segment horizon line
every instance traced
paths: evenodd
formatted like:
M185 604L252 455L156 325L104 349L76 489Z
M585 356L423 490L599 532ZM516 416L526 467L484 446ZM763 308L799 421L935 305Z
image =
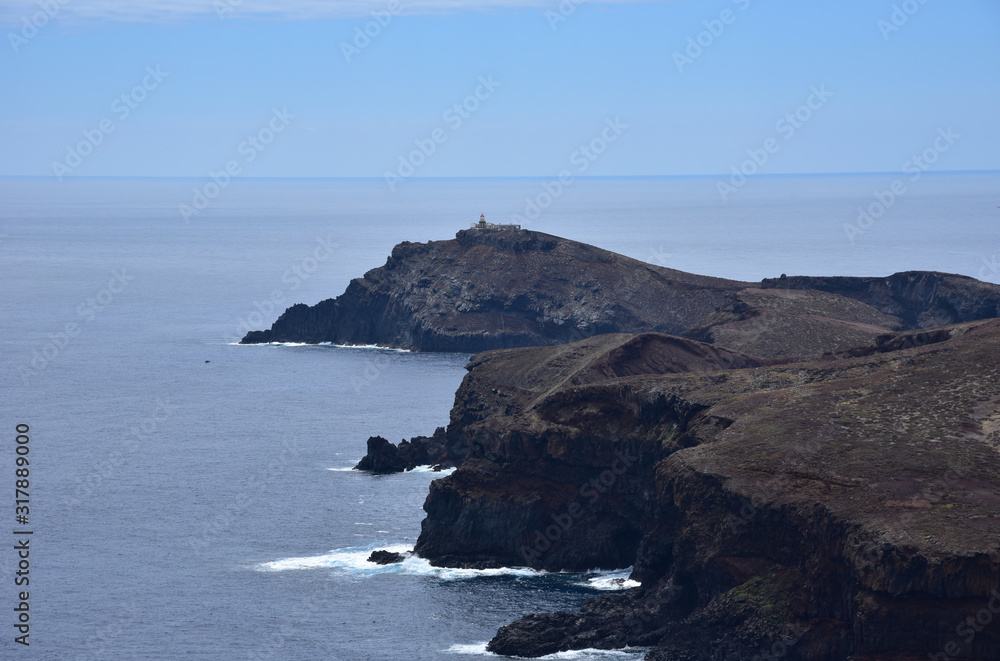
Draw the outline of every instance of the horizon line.
M591 180L608 179L714 179L730 177L731 172L717 174L642 174L620 175L582 175L574 178ZM853 171L755 174L752 178L813 177L860 176L894 176L906 173L898 171ZM554 174L546 175L508 175L409 177L407 181L480 180L539 180L552 178ZM99 179L124 179L203 180L206 175L72 175L64 178L65 181ZM385 176L290 176L241 176L234 179L240 180L327 180L384 181ZM1000 168L992 169L939 170L922 172L922 176L933 175L940 176L962 174L1000 174ZM26 174L0 174L0 179L57 179L54 175Z

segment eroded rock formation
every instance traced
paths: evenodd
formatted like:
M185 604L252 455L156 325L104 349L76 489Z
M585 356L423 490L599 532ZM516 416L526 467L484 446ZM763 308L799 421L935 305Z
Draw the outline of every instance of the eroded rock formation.
M594 337L569 345L489 352L476 356L457 396L447 434L465 445L469 457L455 473L432 483L416 552L441 566L521 565L556 570L632 567L641 587L589 601L581 612L532 615L501 629L489 646L496 653L534 657L566 649L650 646L649 660L747 660L757 655L809 660L958 658L1000 659L1000 500L1000 320L938 328L935 336L914 332L882 337L882 349L805 361L759 359L687 340L656 335ZM997 619L992 627L964 623L977 616Z

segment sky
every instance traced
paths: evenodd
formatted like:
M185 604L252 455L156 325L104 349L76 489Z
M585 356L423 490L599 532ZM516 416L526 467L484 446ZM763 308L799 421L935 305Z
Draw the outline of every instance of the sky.
M3 0L0 10L0 175L201 177L230 168L247 177L549 177L565 170L596 176L717 175L748 167L765 174L899 172L920 155L933 155L935 171L1000 170L1000 2L993 0L680 0L649 1L543 0L164 0Z

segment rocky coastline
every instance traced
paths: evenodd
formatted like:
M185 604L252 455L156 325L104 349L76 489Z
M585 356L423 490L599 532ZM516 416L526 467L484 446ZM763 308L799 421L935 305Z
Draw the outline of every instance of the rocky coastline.
M649 661L740 661L775 658L800 661L994 660L1000 658L1000 324L1000 287L962 276L912 271L881 278L781 277L754 284L706 278L647 265L588 246L532 232L477 234L462 231L454 241L398 245L386 266L369 272L338 299L289 309L271 330L244 339L382 343L422 350L474 351L445 429L397 445L373 436L358 469L384 474L430 464L458 470L431 483L415 553L438 566L478 568L521 566L557 571L629 568L641 586L591 599L579 612L532 614L501 628L487 647L496 654L532 658L572 649L647 647ZM399 560L380 553L373 562Z
M583 648L651 647L650 661L736 661L774 654L791 660L827 661L945 658L1000 659L1000 626L968 630L968 615L1000 618L1000 408L1000 321L949 326L946 340L923 344L902 333L895 348L862 356L838 355L812 361L770 361L735 355L713 355L711 346L660 335L602 336L563 346L489 352L476 357L457 395L449 431L469 449L469 457L452 475L432 482L416 553L438 565L457 567L527 566L557 571L631 567L641 587L591 600L579 613L534 614L502 628L488 648L497 654L530 657ZM697 361L665 365L676 353L702 352Z
M871 343L879 335L999 316L1000 286L957 275L915 271L879 278L792 276L749 283L691 274L646 263L582 243L529 230L488 231L463 229L452 240L397 244L385 264L352 281L341 296L312 305L296 304L285 310L269 329L248 332L240 343L288 342L375 345L421 351L477 352L497 348L561 344L600 334L658 332L684 336L763 356L795 356L816 351L840 351Z

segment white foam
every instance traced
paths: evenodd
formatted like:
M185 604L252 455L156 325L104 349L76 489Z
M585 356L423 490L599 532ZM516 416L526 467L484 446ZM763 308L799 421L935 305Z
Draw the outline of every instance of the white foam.
M362 578L385 573L399 573L418 576L426 576L448 581L484 577L507 576L538 577L543 575L547 572L525 568L470 569L434 567L425 559L411 555L401 562L387 565L378 565L367 560L372 551L379 549L400 553L411 553L412 547L404 545L386 545L382 544L336 549L317 556L287 558L259 564L254 567L257 571L284 571L318 569L328 569L335 573L353 575Z
M455 467L445 469L438 471L434 471L430 465L418 466L404 473L411 473L430 474L439 477L443 477L449 475L455 471ZM327 468L327 470L337 472L351 472L355 470L354 466L356 466L360 459L352 465L347 467L333 467ZM398 473L390 475L397 475Z
M306 346L316 346L306 343L278 342L256 343L252 343L230 342L228 346L287 346L291 347Z
M539 659L576 659L580 660L599 659L644 659L648 651L648 648L626 648L619 650L604 650L589 648L587 649L561 652L541 657Z
M400 353L412 353L411 350L401 348L382 346L374 344L366 345L348 345L334 344L331 342L327 341L318 343L290 342L279 342L251 343L247 344L239 342L232 342L226 343L230 346L254 346L289 347L318 346L331 347L341 349L372 350Z
M624 570L615 570L611 571L597 572L586 580L579 584L594 589L604 591L613 591L624 590L641 586L640 582L629 579L632 569L628 568Z
M633 659L639 660L643 659L648 651L648 648L626 648L619 650L604 650L589 648L589 649L560 652L540 657L540 659L558 660L568 660ZM468 644L455 644L443 651L446 653L483 656L488 657L498 657L493 653L487 651L487 642Z
M454 467L448 468L438 471L434 471L432 465L426 465L422 466L418 466L406 472L419 473L429 473L438 475L443 477L451 474L458 468Z
M374 350L387 351L401 353L412 353L411 350L393 347L380 346L376 344L360 345L354 345L332 344L333 347L341 349L370 350Z
M455 644L443 651L446 653L450 653L471 655L498 656L487 651L488 642L481 642L483 643L465 644Z

